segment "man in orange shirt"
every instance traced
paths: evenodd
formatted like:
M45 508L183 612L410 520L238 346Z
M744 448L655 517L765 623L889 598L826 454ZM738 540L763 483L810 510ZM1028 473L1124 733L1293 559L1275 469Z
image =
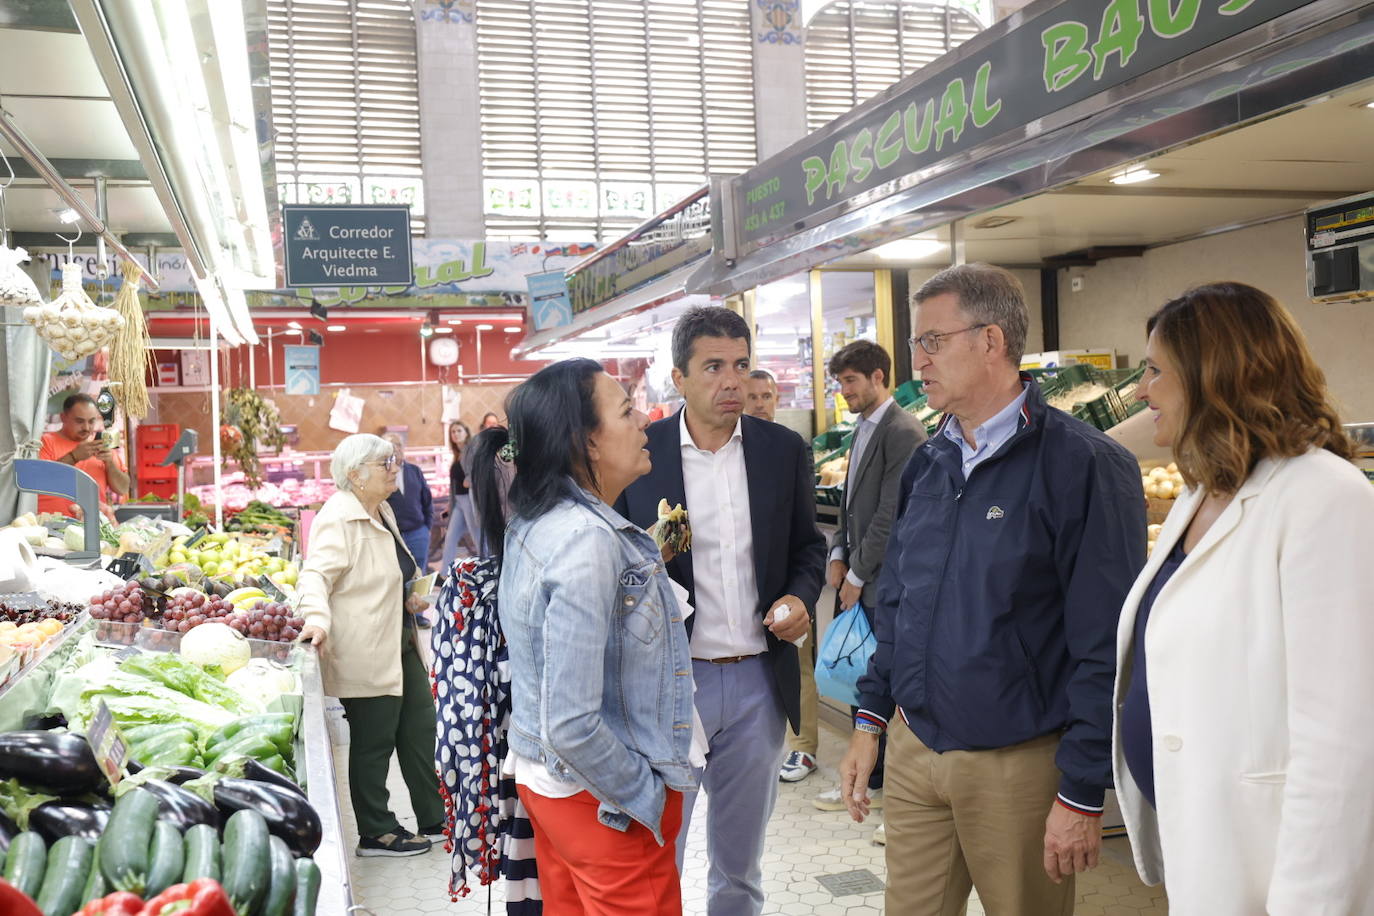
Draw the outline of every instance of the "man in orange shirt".
M43 434L39 458L72 465L86 473L97 483L104 512L109 490L124 496L129 493L130 479L123 461L100 437L103 427L103 420L92 397L85 394L75 394L67 397L62 406L62 430ZM61 497L39 496L38 511L73 515L73 503Z

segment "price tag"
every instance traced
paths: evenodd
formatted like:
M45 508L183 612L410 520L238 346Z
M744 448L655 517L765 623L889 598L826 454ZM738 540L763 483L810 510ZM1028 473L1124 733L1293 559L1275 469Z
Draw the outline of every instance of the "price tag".
M289 604L290 600L286 594L267 576L259 577L260 586L267 595L276 603Z
M152 561L150 569L166 565L166 557L170 551L173 535L171 531L165 531L147 546L142 553Z
M127 581L138 573L142 567L142 563L145 559L141 554L126 552L109 563L107 571L116 576Z
M124 776L124 765L128 757L128 746L113 722L113 717L105 702L101 701L91 722L87 729L86 737L101 768L112 785L116 785Z
M208 528L203 527L198 527L193 533L184 546L190 548L195 546L209 534Z

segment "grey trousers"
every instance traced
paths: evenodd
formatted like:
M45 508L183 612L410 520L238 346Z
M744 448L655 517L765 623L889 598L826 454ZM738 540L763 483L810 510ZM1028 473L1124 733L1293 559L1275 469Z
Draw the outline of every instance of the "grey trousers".
M725 666L694 660L693 669L696 685L696 706L710 745L701 785L709 798L707 814L708 916L759 916L764 904L761 861L768 823L776 800L786 721L766 655ZM683 824L677 843L678 868L681 874L696 793L684 794Z

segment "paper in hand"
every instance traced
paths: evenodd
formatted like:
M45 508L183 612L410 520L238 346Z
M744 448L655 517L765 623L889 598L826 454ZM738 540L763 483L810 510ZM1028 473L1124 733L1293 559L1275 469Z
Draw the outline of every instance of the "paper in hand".
M793 612L793 608L789 604L784 604L777 607L774 611L774 623L783 621L789 618ZM803 632L798 638L792 641L794 645L799 648L803 646L809 635L809 632Z

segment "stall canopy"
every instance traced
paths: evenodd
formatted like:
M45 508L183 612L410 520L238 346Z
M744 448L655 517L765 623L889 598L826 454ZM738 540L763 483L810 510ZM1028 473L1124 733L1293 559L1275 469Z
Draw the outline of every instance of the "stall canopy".
M255 342L244 290L279 286L272 241L277 209L269 127L260 95L267 92L265 4L260 0L237 3L191 0L148 3L115 0L32 0L7 6L0 16L0 151L18 162L19 179L5 196L17 243L29 249L68 247L54 233L75 234L60 216L71 205L76 211L74 223L87 231L108 227L107 241L132 249L181 248L201 297L228 342ZM65 181L80 200L63 199L52 188Z
M1299 210L1312 203L1366 190L1368 133L1360 87L1374 77L1374 2L1211 0L1144 4L1129 0L1042 0L1024 9L742 176L712 183L712 206L717 215L714 251L687 284L690 291L726 296L867 249L956 224L972 255L975 241L999 240L1018 244L986 245L978 256L1009 265L1055 266L1114 254L1090 248L1109 235L1126 247L1176 239L1180 223L1199 235ZM1320 137L1278 137L1273 155L1241 157L1256 169L1236 168L1237 148L1218 135L1289 113L1296 119L1309 106L1322 107ZM1016 213L1052 191L1060 226L1070 225L1088 250L1066 247L1048 250L1010 222L1035 212ZM1159 173L1154 157L1167 153L1197 165L1145 185L1109 182L1147 162ZM1122 231L1123 216L1141 221L1140 231ZM970 220L997 209L999 220ZM1188 210L1181 222L1166 210Z
M691 274L710 255L712 213L707 188L703 188L648 221L624 237L600 249L564 272L569 306L566 322L540 330L526 338L513 354L519 358L552 358L581 355L599 359L649 355L638 351L636 339L666 320L674 320L679 312L705 297L687 297L686 284Z

